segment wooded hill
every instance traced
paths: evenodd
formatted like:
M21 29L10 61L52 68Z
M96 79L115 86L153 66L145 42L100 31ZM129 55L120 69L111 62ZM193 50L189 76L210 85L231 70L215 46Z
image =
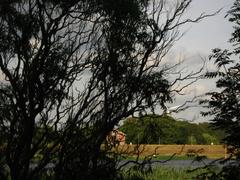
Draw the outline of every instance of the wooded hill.
M130 143L137 144L137 143L144 144L212 144L210 143L217 144L221 144L221 139L223 139L224 135L223 131L217 130L212 128L210 124L206 122L197 124L195 123L191 123L187 121L183 121L177 120L170 116L166 115L149 115L139 118L133 117L126 119L123 124L119 129L125 133L126 133L126 143Z

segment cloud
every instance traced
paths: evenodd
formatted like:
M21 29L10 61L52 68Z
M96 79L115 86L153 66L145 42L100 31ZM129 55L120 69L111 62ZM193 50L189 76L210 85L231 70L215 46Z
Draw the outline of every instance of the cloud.
M228 22L228 19L224 18L227 12L233 4L234 0L210 0L194 0L186 15L183 17L188 18L193 18L199 16L203 12L209 14L215 12L221 8L223 8L220 13L213 17L207 18L203 20L199 23L193 24L189 24L181 28L180 31L182 32L186 31L186 33L180 40L176 42L174 46L166 57L165 57L163 62L171 64L177 63L180 61L186 60L185 61L182 67L186 67L185 70L189 72L193 71L197 71L201 65L202 60L206 60L206 66L204 71L212 71L216 70L215 65L211 62L208 61L208 57L211 53L213 48L231 49L231 44L227 43L230 37L233 30L232 24ZM215 80L205 79L201 79L192 85L185 88L184 91L185 95L180 96L176 96L173 104L169 105L169 107L179 105L191 99L196 95L198 96L210 91L216 90ZM183 112L177 114L173 114L175 117L190 120L195 120L195 122L207 121L211 117L201 117L200 112L205 110L199 106L194 107L190 108Z

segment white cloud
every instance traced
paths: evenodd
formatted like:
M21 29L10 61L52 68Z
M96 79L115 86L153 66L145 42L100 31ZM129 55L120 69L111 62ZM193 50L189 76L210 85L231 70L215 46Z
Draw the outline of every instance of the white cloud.
M203 12L209 14L217 11L218 9L223 8L221 12L215 16L205 19L199 23L195 24L191 24L184 27L179 30L184 31L188 30L185 35L177 42L175 44L173 48L163 61L167 62L176 63L180 60L185 59L186 62L184 63L188 71L194 71L198 70L202 62L201 58L206 60L206 69L204 70L212 71L216 69L212 62L208 62L208 57L211 53L213 48L231 49L231 44L228 43L232 30L233 32L232 24L228 22L228 19L224 18L227 12L233 4L234 0L193 0L192 4L187 13L184 17L196 17ZM200 95L210 91L216 90L215 84L215 80L209 80L205 79L197 82L191 86L188 86L184 91L186 95L180 96L176 96L176 100L171 106L179 105L190 99L195 95ZM178 118L181 118L190 120L195 119L196 122L205 121L209 119L206 117L201 117L200 112L204 110L199 107L195 107L187 110L174 115Z

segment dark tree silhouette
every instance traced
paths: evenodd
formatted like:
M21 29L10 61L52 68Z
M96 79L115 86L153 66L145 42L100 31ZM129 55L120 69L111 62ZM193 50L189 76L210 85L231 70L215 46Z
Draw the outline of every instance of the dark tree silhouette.
M239 162L240 154L240 92L240 75L239 52L240 54L239 47L240 37L239 33L240 25L239 27L240 13L240 1L236 0L230 11L228 12L229 20L235 24L233 33L230 42L233 43L234 50L228 50L214 49L210 59L213 59L216 66L216 71L211 72L207 72L206 77L211 78L217 78L216 85L219 91L206 93L209 95L209 99L202 101L201 103L205 104L209 111L202 114L205 115L209 115L214 118L211 120L214 127L225 131L225 137L223 140L229 147L230 152L236 159L231 163L226 165L223 169L218 175L209 173L211 177L217 179L223 178L226 179L239 179L240 175L240 160Z
M207 16L203 14L194 20L180 19L192 0L177 1L173 4L164 1L132 0L106 0L102 1L92 0L87 1L81 0L68 1L64 0L5 0L0 2L0 66L1 74L0 95L1 105L0 109L1 159L7 166L12 180L42 179L46 168L53 167L51 179L99 179L108 177L112 180L115 175L116 165L101 147L108 133L124 118L158 104L164 106L164 102L171 101L171 84L167 81L164 68L159 67L159 63L179 36L178 27L189 22L197 22ZM197 74L189 74L186 79Z

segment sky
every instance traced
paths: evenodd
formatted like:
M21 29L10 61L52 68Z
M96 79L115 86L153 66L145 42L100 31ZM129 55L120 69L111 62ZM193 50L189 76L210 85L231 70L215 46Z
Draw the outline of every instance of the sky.
M227 12L233 4L234 0L193 0L193 1L186 14L186 18L187 17L193 18L198 16L202 13L211 14L222 8L221 12L216 15L212 17L207 18L198 23L189 24L180 29L182 32L186 32L184 36L177 42L169 53L168 57L179 56L184 57L187 63L187 67L189 71L196 70L200 67L203 59L207 60L213 48L231 49L231 45L228 41L233 31L232 25L227 18L224 18ZM193 85L188 87L185 91L186 96L178 96L173 104L167 105L170 107L181 105L183 103L187 100L191 99L195 95L199 95L203 94L208 91L214 90L215 86L214 82L209 80L201 80ZM186 110L177 114L171 114L177 118L197 122L207 121L209 118L201 116L199 112L203 110L199 107L195 107ZM211 70L212 65L207 61L206 68Z
M210 54L212 49L215 48L230 49L231 45L228 41L233 31L232 24L224 17L233 4L234 0L193 0L191 4L186 13L185 17L190 18L194 18L198 17L202 13L211 14L217 11L222 8L221 12L214 16L206 18L199 23L195 23L187 24L179 30L186 33L180 40L176 42L166 58L170 60L176 61L178 57L182 57L186 60L187 66L188 71L194 71L198 70L201 65L202 61L201 59L207 59ZM172 107L177 106L182 104L186 101L190 99L195 95L200 95L212 90L216 87L213 81L205 80L201 80L193 85L188 87L185 91L185 95L181 96L177 96L173 104L169 104L168 107ZM175 117L181 119L198 122L207 121L208 119L200 116L200 111L203 110L199 107L195 107L186 110L177 114L171 114ZM207 64L206 68L210 69L211 65ZM1 82L3 76L0 75L0 80ZM160 113L160 110L156 110L157 113Z

